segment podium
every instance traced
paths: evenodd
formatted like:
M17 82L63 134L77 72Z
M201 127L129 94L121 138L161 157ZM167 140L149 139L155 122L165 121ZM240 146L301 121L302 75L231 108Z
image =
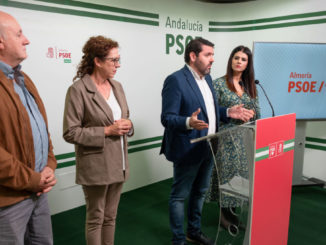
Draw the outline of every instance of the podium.
M248 245L286 245L288 238L293 166L295 131L295 113L257 120L253 123L246 123L239 126L232 127L211 135L192 140L191 142L195 143L204 140L208 141L214 156L219 188L219 196L220 218L215 241L219 245ZM221 205L236 217L235 225L230 225L227 230L221 227ZM232 161L218 156L226 151L232 151ZM219 142L216 147L216 138Z

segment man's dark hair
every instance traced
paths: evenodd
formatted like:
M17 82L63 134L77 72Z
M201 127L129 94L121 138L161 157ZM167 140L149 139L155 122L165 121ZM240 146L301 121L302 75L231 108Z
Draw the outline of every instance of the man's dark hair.
M188 43L186 47L185 52L184 58L186 63L189 64L190 58L190 53L193 52L198 56L199 54L202 50L202 45L211 46L209 47L214 47L214 44L211 42L207 40L200 37L199 37L192 40Z

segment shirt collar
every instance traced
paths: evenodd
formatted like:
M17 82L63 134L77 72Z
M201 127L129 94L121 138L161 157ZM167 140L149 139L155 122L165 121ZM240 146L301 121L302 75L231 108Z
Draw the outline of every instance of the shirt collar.
M19 65L13 68L9 65L0 60L0 70L2 70L6 77L12 80L14 79L14 77L15 73L16 73L20 74L21 66L22 65Z
M197 80L201 80L199 81L204 80L205 80L205 79L204 75L201 79L199 75L195 70L194 72L194 69L192 67L187 64L186 64L189 69L193 75L196 81Z

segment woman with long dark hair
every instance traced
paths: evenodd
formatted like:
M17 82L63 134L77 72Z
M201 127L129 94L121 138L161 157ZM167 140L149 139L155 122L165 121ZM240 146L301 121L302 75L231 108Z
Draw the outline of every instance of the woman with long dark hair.
M219 142L216 157L216 161L218 170L213 169L211 184L207 197L207 201L218 201L221 208L221 225L231 232L236 233L239 226L239 221L235 212L235 208L241 205L238 199L231 195L227 195L223 192L219 193L219 185L227 184L236 177L248 180L248 162L246 161L245 152L241 135L233 132L232 136L228 134L219 138ZM226 75L213 81L213 85L219 105L228 108L242 103L246 109L252 110L255 114L253 120L260 118L260 112L256 86L254 80L254 70L251 50L244 46L237 46L231 53L228 62ZM241 120L231 118L229 123L220 122L220 131L242 124Z

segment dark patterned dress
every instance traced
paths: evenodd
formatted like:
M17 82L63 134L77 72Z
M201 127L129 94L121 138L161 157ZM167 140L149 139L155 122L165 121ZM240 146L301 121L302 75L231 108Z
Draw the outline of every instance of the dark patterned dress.
M226 184L236 176L248 180L248 162L246 158L246 153L240 129L239 131L236 130L220 136L219 140L216 158L217 167L219 171L220 179L220 185ZM218 99L219 105L220 106L229 108L235 105L244 104L244 108L256 110L256 118L260 118L260 111L258 101L258 97L255 99L251 99L247 93L243 93L241 97L230 90L227 86L225 77L221 77L213 81L214 91ZM232 196L223 194L219 198L219 186L216 168L213 168L213 170L210 188L207 194L206 201L220 201L220 207L233 207L240 206L240 201ZM221 131L244 123L242 120L230 119L229 123L220 122L219 129Z

